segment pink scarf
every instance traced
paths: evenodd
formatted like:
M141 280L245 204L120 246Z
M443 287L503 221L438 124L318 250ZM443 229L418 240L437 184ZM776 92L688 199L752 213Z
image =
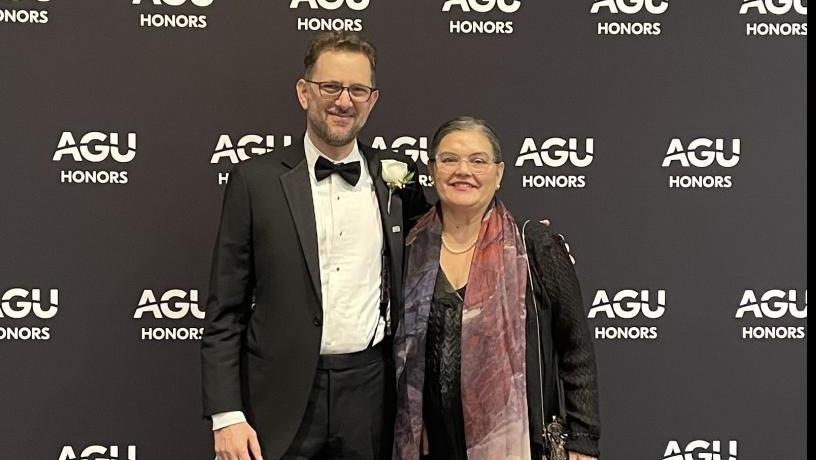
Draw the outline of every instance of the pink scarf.
M526 315L525 299L527 274L526 252L514 219L498 199L483 219L471 265L463 307L461 353L462 402L465 427L465 442L469 460L531 459L525 373ZM424 427L422 405L425 371L425 341L430 308L439 265L442 226L438 208L434 208L421 219L406 239L407 255L404 309L401 313L394 344L397 373L397 414L394 445L394 460L419 460Z

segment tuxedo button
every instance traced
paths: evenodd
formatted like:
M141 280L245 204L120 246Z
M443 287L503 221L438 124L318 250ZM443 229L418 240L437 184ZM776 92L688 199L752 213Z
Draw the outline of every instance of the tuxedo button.
M313 322L314 326L318 327L321 326L321 321L318 317L314 317L313 320Z

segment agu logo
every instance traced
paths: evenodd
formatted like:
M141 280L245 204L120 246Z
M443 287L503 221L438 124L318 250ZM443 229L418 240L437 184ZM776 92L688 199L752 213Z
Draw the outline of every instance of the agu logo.
M8 9L4 7L0 7L0 23L42 24L49 23L48 11L43 9ZM30 4L45 3L50 0L30 0L24 3ZM18 0L14 0L13 3L18 4L23 3Z
M376 136L371 144L372 148L383 150L391 150L396 153L402 153L410 157L418 164L428 165L428 137L415 137L404 135L395 138L389 143L384 136ZM429 187L433 185L430 175L424 174L418 174L417 180L421 186Z
M737 460L737 441L733 440L727 443L727 450L723 450L723 443L718 440L711 441L705 440L695 440L688 443L682 448L678 441L673 440L668 443L662 460Z
M664 315L666 308L666 291L661 289L653 291L647 290L622 289L616 292L609 293L605 290L597 290L588 314L588 319L594 319L602 315L611 320L621 320L628 323L632 320L647 322L659 319ZM649 340L658 338L658 327L653 325L640 324L625 326L595 326L595 339L627 340L636 339L645 339Z
M170 13L168 9L168 13L140 13L140 26L147 28L171 28L194 29L203 29L207 27L207 15L200 13L200 8L208 7L212 4L214 0L132 0L132 5L149 5L155 7L169 8L169 7L186 9L185 13L192 13L190 14L182 14Z
M129 445L122 449L118 446L110 446L92 445L78 451L79 455L71 445L67 445L63 447L58 460L137 460L135 445ZM127 456L120 456L121 451L121 455Z
M332 17L328 18L306 17L299 17L297 20L297 30L310 31L341 31L339 30L359 32L362 31L364 26L362 18L346 17ZM323 11L334 12L338 10L344 11L357 12L366 10L369 6L370 0L292 0L288 8L293 9L308 8L313 11Z
M133 319L176 320L181 320L191 317L196 320L204 320L205 312L201 310L198 302L199 298L197 290L168 289L157 296L153 290L144 289L139 300L138 308L134 311ZM141 327L141 340L200 340L204 329L200 327Z
M807 36L807 5L803 4L803 0L743 0L738 14L764 17L769 16L786 17L795 21L779 22L746 22L746 36Z
M663 168L678 166L685 168L705 168L716 167L728 169L735 167L739 163L741 156L741 139L733 138L728 142L722 138L711 139L705 138L694 139L684 145L683 141L679 138L672 138L662 163ZM669 175L669 188L732 188L732 177L728 175Z
M669 4L667 0L596 0L593 4L590 11L591 14L598 14L602 12L614 15L629 15L646 14L654 16L662 15L667 11ZM661 23L656 21L638 22L597 22L597 35L613 35L656 36L661 34Z
M94 164L98 163L121 165L131 162L136 157L137 137L135 133L127 133L123 135L116 133L90 132L80 135L75 135L69 131L64 131L61 136L56 149L52 157L52 161L57 162L73 161L80 169L87 163ZM78 169L60 170L60 183L81 184L93 183L108 184L128 184L128 172L121 169L88 170Z
M473 11L483 13L493 11L495 8L504 13L514 13L520 8L521 2L518 0L446 0L441 11L450 11L452 7L456 6L464 12L468 12Z
M442 7L442 12L447 13L456 12L473 16L477 15L482 16L493 13L506 14L516 13L521 6L521 0L446 0ZM457 20L449 21L449 34L512 34L515 26L511 20Z
M595 151L595 145L594 138L571 138L553 137L545 139L539 146L534 138L526 137L523 143L514 166L521 167L530 163L538 168L567 168L579 170L587 167L593 162ZM585 174L573 175L559 174L561 175L522 175L522 188L584 188L587 182Z
M50 328L42 325L45 321L53 318L57 315L59 307L59 294L58 289L45 290L38 288L31 289L16 287L5 290L0 298L0 320L10 320L15 322L28 321L39 325L35 326L16 326L10 327L0 326L0 340L49 340L51 336Z
M147 4L149 3L158 6L181 6L185 4L185 3L200 7L210 6L214 0L143 0ZM142 0L132 0L132 4L137 5L142 4Z
M744 291L735 318L745 321L750 320L763 320L764 325L758 325L742 326L741 337L745 339L804 339L806 335L806 325L798 325L807 321L807 290L799 292L795 289L772 289L762 292L749 289ZM790 324L782 325L778 323L786 320Z
M238 164L239 162L248 160L252 155L257 156L272 152L276 144L276 135L267 135L263 136L254 134L248 134L238 138L234 138L227 134L221 134L218 138L215 148L210 160L210 164L220 164L227 163L230 165ZM277 139L283 147L288 146L292 144L292 136L284 135ZM223 185L228 182L229 172L218 172L218 184Z

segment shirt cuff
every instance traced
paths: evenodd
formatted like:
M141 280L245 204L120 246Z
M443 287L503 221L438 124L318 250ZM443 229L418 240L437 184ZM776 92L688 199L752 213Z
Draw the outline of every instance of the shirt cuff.
M241 411L231 411L229 412L223 412L215 414L211 416L213 424L212 430L215 431L228 426L244 422L246 422L245 414Z

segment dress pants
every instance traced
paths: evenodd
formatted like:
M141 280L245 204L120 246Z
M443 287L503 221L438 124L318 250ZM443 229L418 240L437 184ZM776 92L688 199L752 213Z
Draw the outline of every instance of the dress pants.
M332 459L367 460L378 460L390 458L393 432L393 380L390 363L390 353L382 343L359 352L335 355L321 355L313 386L302 422L292 443L281 460Z

